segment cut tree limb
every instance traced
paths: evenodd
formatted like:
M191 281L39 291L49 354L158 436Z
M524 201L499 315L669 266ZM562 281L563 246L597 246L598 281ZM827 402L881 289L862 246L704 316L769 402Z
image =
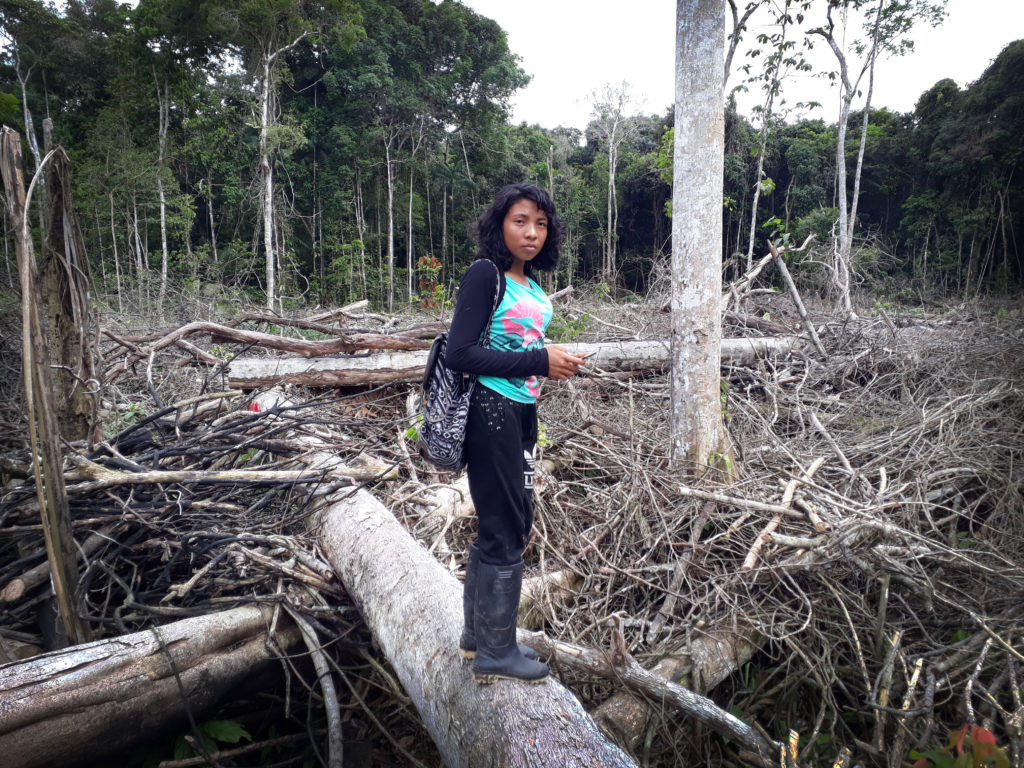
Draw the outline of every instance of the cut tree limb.
M648 673L655 679L705 691L712 690L750 659L758 649L759 635L753 629L732 621L732 617L718 626L704 631L689 646L686 652L668 656L660 660ZM593 711L595 719L604 730L613 735L617 742L631 752L635 750L643 737L650 719L657 711L648 699L641 698L630 691L619 691ZM647 692L647 688L631 686L634 691ZM699 718L699 713L690 712L684 708L685 713Z
M314 387L360 386L399 382L417 382L423 378L428 351L382 351L365 357L344 356L325 358L279 358L267 359L245 358L232 361L229 370L230 386L242 388L263 388L283 383ZM669 362L668 342L655 341L620 341L601 343L582 343L565 345L569 351L580 354L598 353L587 362L591 368L613 371L651 370L663 371ZM774 337L770 338L739 338L722 340L721 351L723 365L750 365L758 359L775 355L785 355L800 347L802 340L796 337Z
M18 600L29 590L46 583L50 578L50 564L45 560L38 565L28 570L21 575L10 580L0 593L0 602L12 602ZM116 529L117 525L109 525L85 539L80 548L81 552L86 558L105 544L110 542L112 532Z
M525 638L530 646L546 657L552 657L556 663L584 672L620 682L655 699L683 711L723 737L733 740L759 757L765 765L778 765L779 745L771 742L754 729L719 707L707 698L645 670L631 657L615 651L606 653L552 640L540 632L530 634Z
M0 753L4 765L34 768L98 764L102 757L126 750L168 729L184 727L187 709L199 717L232 689L278 661L268 646L267 628L273 608L248 606L216 614L186 619L154 629L82 645L0 667ZM291 649L299 640L299 632L291 625L276 632L274 639L281 649Z
M769 241L769 248L775 264L786 284L806 330L816 351L823 357L828 356L818 336L813 323L810 319L794 282L783 257L774 244Z

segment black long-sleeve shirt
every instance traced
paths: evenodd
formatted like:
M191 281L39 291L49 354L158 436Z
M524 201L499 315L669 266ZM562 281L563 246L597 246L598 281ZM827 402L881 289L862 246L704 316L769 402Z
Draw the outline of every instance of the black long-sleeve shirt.
M453 370L479 375L486 375L507 378L525 378L535 375L548 375L548 353L546 349L519 351L501 351L480 347L479 343L490 315L498 285L496 278L497 266L485 259L478 259L467 270L460 283L455 309L449 331L445 362Z

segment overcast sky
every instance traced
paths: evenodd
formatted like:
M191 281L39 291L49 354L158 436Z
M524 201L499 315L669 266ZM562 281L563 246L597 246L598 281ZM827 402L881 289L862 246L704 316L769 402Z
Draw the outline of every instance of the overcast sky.
M593 92L607 83L628 82L639 112L662 114L673 104L675 2L665 0L461 0L466 5L497 22L507 33L510 49L521 58L521 66L534 79L513 97L513 120L550 128L560 125L584 128L590 117ZM915 51L907 57L881 60L877 66L873 106L911 112L919 96L936 82L949 76L962 87L977 79L1006 44L1024 36L1024 2L1020 0L949 0L947 20L938 28L923 26L914 30ZM832 123L837 115L837 96L822 80L803 78L787 86L789 103L812 99L824 105L812 114ZM821 70L834 64L834 57L826 57L823 43L813 52L823 54L814 68ZM738 53L730 86L737 85L736 67L743 63ZM748 112L750 97L740 99L741 111ZM820 21L801 26L818 26Z

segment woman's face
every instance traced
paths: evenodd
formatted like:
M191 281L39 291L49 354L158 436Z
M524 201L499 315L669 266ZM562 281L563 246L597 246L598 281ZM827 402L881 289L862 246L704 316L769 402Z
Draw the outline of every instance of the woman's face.
M542 249L547 238L548 216L529 198L519 198L508 210L503 221L503 232L505 245L515 258L524 262L530 262Z

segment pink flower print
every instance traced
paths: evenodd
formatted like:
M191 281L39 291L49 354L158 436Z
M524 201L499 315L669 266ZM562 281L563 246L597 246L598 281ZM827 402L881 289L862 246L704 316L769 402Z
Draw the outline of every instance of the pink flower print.
M538 376L531 376L525 380L525 386L529 394L535 398L539 397L541 386L540 381Z
M534 342L542 337L541 327L543 323L541 307L534 302L520 301L508 310L502 318L503 329L508 334L523 337L523 348L529 349Z

